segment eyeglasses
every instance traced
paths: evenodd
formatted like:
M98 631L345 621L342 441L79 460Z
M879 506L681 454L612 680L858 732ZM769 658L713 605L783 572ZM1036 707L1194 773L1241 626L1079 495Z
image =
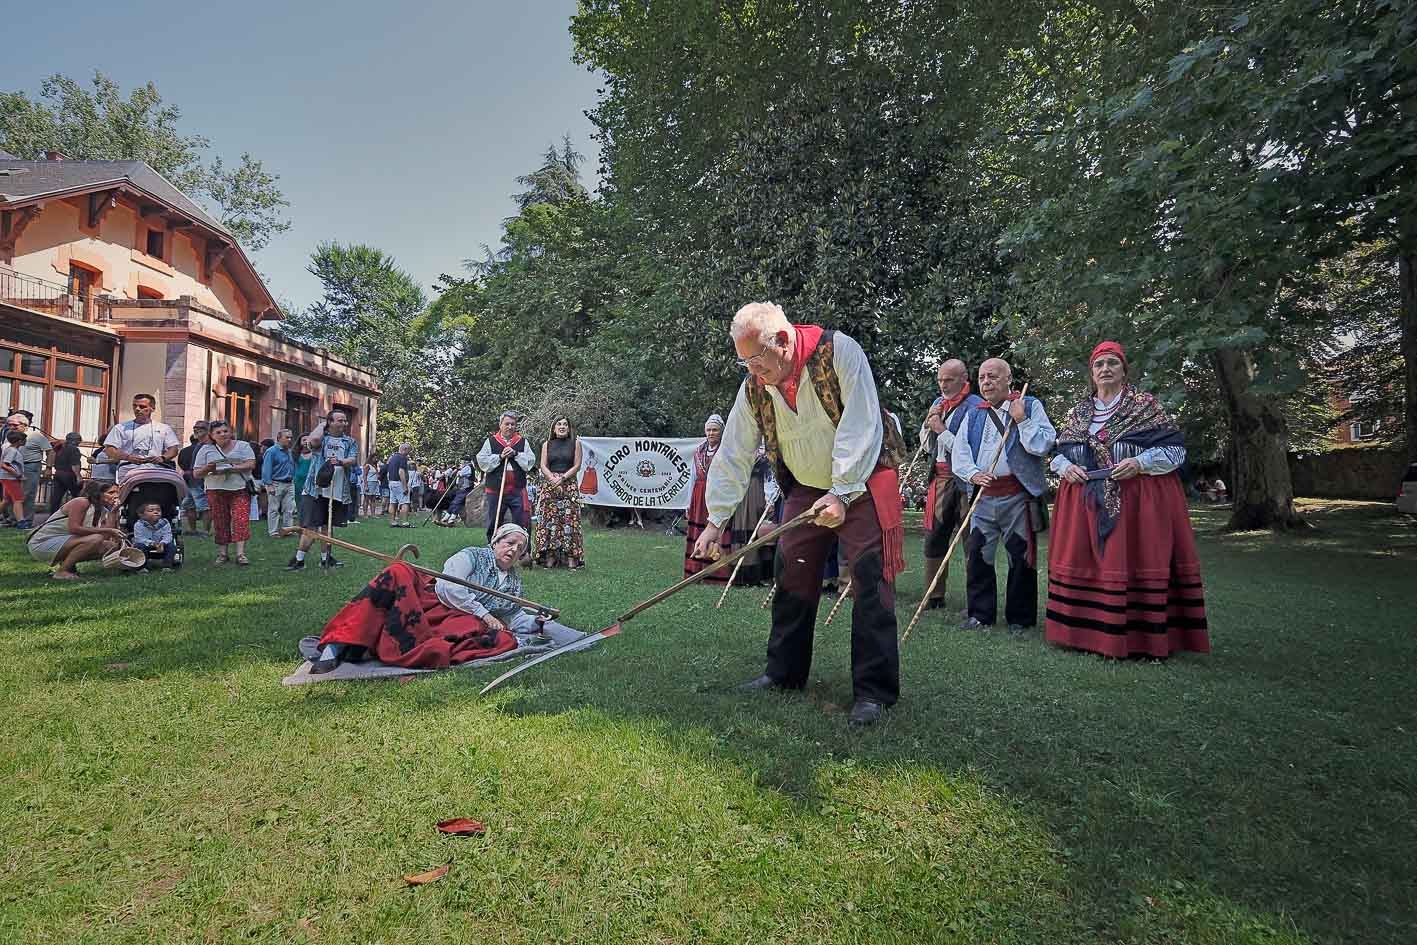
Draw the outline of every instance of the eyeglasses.
M757 361L773 350L771 346L764 349L757 354L746 359L736 359L736 363L742 368L750 370Z

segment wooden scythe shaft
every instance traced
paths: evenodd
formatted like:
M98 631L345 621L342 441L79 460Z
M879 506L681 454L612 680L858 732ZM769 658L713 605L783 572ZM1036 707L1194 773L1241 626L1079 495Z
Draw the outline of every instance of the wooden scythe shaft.
M745 559L741 557L735 565L731 574L716 605L716 609L721 609ZM768 505L764 510L749 539L750 543L756 539L759 532L771 511L773 506Z
M598 632L580 640L547 652L503 673L484 687L479 694L484 695L523 672L562 655L578 651L598 641L621 633L623 623L688 586L750 553L775 536L765 536L745 545L742 549L718 560L703 569L631 608L610 625ZM808 509L780 527L775 534L784 532L816 519L816 510Z
M775 530L773 534L762 537L750 542L737 551L710 564L700 571L682 580L633 607L616 620L617 624L623 622L689 586L700 581L729 564L740 560L745 556L778 536L804 524L808 524L816 518L817 509L809 508Z
M945 570L959 542L968 529L975 509L984 495L984 487L980 486L977 491L938 568L927 585L925 592L900 640L901 647L907 642L942 574ZM989 468L990 476L994 472L1003 453L1009 433L1017 426L1011 423L1005 431L996 450ZM1020 400L1027 396L1028 384L1025 384L1020 395Z
M323 542L390 563L399 562L406 564L416 572L439 580L443 580L506 600L553 618L559 615L559 610L454 576L413 564L402 557L406 552L418 557L417 545L404 544L395 555L385 554L338 538L334 538L316 530L305 528L281 529L281 535L299 534L308 536Z

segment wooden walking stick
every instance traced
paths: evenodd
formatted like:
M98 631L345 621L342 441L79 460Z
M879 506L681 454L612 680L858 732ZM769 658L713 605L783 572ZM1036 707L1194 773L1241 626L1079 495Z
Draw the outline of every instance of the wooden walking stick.
M713 573L737 561L779 535L815 520L818 511L813 508L808 508L776 530L773 535L764 536L748 543L741 549L711 563L702 570L680 581L633 607L599 632L543 654L500 675L481 690L480 695L484 695L518 674L534 666L561 655L588 647L595 642L619 634L622 630L622 624L640 613L670 597L687 587L704 579Z
M847 581L839 593L838 599L834 604L827 617L824 626L829 625L850 593L853 581L853 576L849 574Z
M500 525L500 520L504 498L506 493L505 486L505 478L507 471L506 459L503 459L501 464L502 470L498 483L498 497L496 506L494 522L491 534L495 535Z
M900 640L901 647L907 642L913 629L920 619L941 574L945 571L957 545L967 530L975 510L983 496L985 487L979 486L975 495L938 568L927 585L925 592ZM1003 453L1008 435L1017 426L1011 422L1001 437L988 471L992 475ZM1021 401L1026 395L1028 384L1025 384L1019 398Z
M721 609L745 559L740 558L734 568L714 609ZM750 543L756 539L759 531L772 510L772 506L768 505L764 510L753 531L750 536Z
M554 618L560 614L560 610L489 587L414 564L403 557L409 553L415 558L419 557L419 548L412 544L405 544L392 556L337 538L328 539L318 530L303 528L292 528L279 531L282 536L292 534L307 535L329 541L335 546L390 563L399 562L406 564L414 571L426 576L456 584L512 602L537 613Z
M922 443L920 447L912 458L910 463L907 467L904 475L899 479L899 484L902 494L906 488L916 463L926 450L926 444Z
M445 488L440 496L440 498L431 511L421 524L421 526L426 526L434 517L443 503L454 490L451 488Z

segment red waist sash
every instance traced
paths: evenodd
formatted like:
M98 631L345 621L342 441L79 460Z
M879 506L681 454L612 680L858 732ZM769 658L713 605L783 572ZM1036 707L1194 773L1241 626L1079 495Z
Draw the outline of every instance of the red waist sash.
M1025 488L1019 480L1011 474L994 479L988 486L984 487L983 494L990 497L1007 497L1024 492Z

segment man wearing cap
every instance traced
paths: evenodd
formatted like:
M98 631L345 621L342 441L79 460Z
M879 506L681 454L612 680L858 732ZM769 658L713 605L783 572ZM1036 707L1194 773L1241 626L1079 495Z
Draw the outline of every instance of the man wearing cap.
M875 724L900 695L894 577L903 569L903 523L897 469L907 449L895 425L881 408L869 362L858 343L843 333L790 323L780 306L757 301L739 309L729 329L740 364L748 372L729 415L707 483L708 523L696 542L696 557L715 558L720 534L748 488L760 440L785 495L784 522L810 510L816 514L812 522L780 533L766 671L744 688L751 690L802 690L808 683L823 564L834 541L839 540L856 588L851 629L853 704L848 720L854 727Z
M973 514L966 546L966 574L968 615L961 629L985 629L993 626L997 616L997 587L994 561L999 544L1003 545L1010 563L1005 595L1005 619L1011 632L1018 634L1037 624L1037 585L1035 528L1029 503L1041 499L1047 487L1042 459L1050 453L1057 435L1040 401L1012 392L1012 367L1002 359L990 358L979 367L979 392L985 401L970 409L951 448L952 473L966 484L970 497L977 488L984 492Z

